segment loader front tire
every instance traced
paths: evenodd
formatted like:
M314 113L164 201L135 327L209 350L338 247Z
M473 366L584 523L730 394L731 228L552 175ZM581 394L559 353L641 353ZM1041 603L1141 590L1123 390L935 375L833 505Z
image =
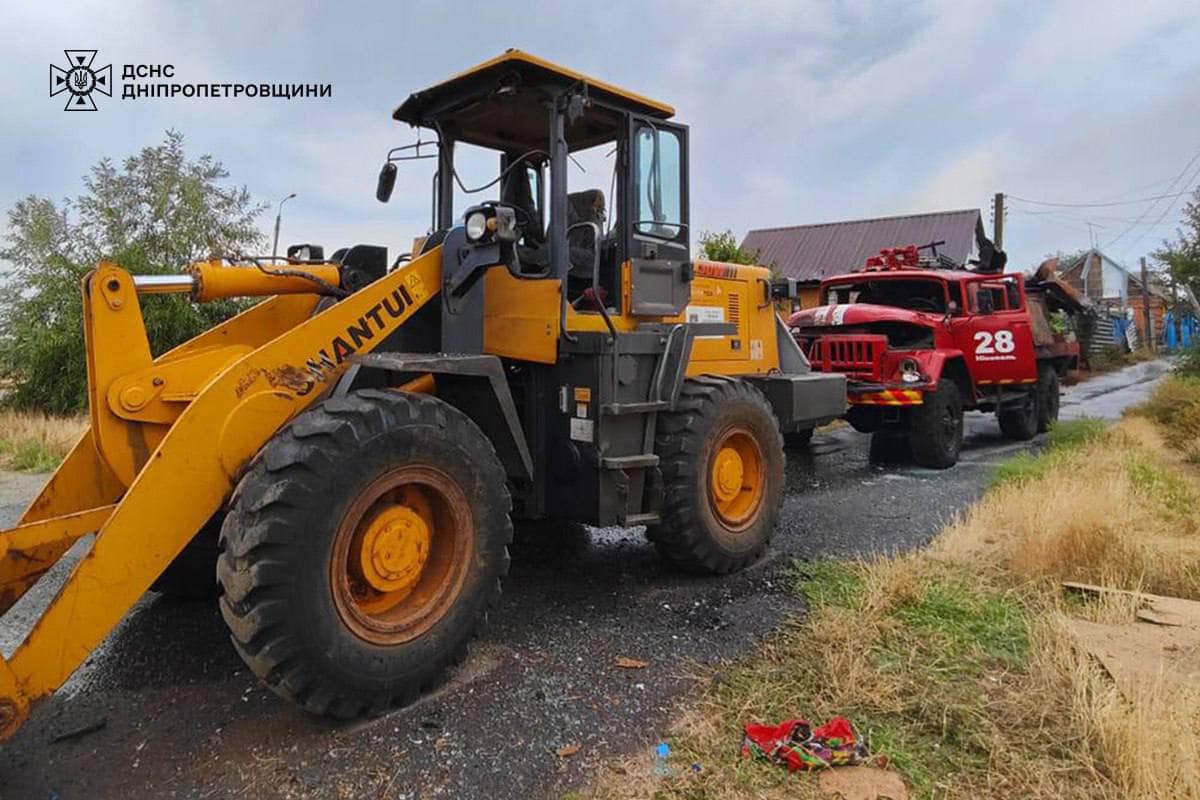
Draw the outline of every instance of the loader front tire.
M362 390L321 402L286 426L258 454L237 487L222 532L218 576L223 592L219 602L235 647L249 666L274 692L312 712L342 718L374 715L411 702L464 656L470 639L499 595L501 578L506 574L512 529L506 475L490 441L464 413L433 397L382 390Z
M784 443L772 408L759 390L742 380L704 376L685 381L675 410L659 417L656 444L663 479L664 497L661 521L649 527L646 534L663 556L685 571L700 573L726 573L746 567L763 556L779 517L784 485Z

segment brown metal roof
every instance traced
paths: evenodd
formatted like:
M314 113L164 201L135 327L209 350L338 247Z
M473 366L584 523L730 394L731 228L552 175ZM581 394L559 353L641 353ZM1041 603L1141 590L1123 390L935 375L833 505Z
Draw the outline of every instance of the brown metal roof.
M882 248L944 240L938 251L961 265L976 251L977 235L983 236L982 219L978 209L959 210L829 223L751 230L742 244L742 249L757 253L757 263L776 269L785 276L804 281L814 281L854 270L862 266L867 257L877 254Z

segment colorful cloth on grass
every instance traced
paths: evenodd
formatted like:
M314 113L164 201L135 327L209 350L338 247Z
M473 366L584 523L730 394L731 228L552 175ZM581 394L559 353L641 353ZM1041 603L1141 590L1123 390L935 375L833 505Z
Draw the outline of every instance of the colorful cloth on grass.
M803 719L786 720L775 726L752 723L745 724L741 753L743 757L761 758L786 767L789 772L820 769L832 766L853 765L865 762L869 757L868 747L861 739L848 719L836 715L824 725L814 729Z

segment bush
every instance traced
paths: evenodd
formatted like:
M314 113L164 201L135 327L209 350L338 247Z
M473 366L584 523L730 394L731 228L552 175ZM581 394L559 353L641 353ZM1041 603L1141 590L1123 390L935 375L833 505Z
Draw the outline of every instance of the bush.
M48 199L28 195L8 211L8 228L0 262L11 262L3 277L22 290L0 295L0 384L8 387L2 398L6 406L68 414L86 407L86 371L80 287L83 276L100 260L112 260L135 274L177 273L195 260L251 250L266 240L253 224L262 207L253 203L246 188L221 185L228 173L208 155L192 161L185 155L182 135L168 131L162 144L145 148L116 167L108 158L99 161L84 180L85 192L59 205ZM143 313L152 351L158 355L237 312L244 304L229 302L196 305L177 295L144 298Z

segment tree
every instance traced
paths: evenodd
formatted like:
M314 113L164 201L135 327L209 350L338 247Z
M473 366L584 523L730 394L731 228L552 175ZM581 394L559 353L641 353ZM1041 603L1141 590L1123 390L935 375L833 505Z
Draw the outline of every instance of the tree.
M700 238L701 251L700 257L708 260L727 263L753 265L758 264L758 253L744 250L739 245L731 230L718 233L712 232L702 232Z
M1161 247L1152 254L1153 258L1165 266L1175 282L1189 286L1196 293L1200 296L1200 186L1194 192L1190 201L1185 204L1180 226L1176 229L1176 241L1163 241Z
M8 210L8 230L0 254L6 291L0 294L0 385L10 385L2 400L9 405L67 414L86 407L86 367L82 330L81 279L100 259L112 260L135 274L177 273L190 263L214 255L245 253L266 242L254 221L264 207L253 202L246 188L226 186L227 170L209 154L191 161L185 153L183 135L168 130L161 144L146 147L117 166L107 157L96 164L84 178L84 193L60 203L30 194ZM198 305L177 294L141 298L142 307L152 351L158 355L237 312L244 305L231 301Z

